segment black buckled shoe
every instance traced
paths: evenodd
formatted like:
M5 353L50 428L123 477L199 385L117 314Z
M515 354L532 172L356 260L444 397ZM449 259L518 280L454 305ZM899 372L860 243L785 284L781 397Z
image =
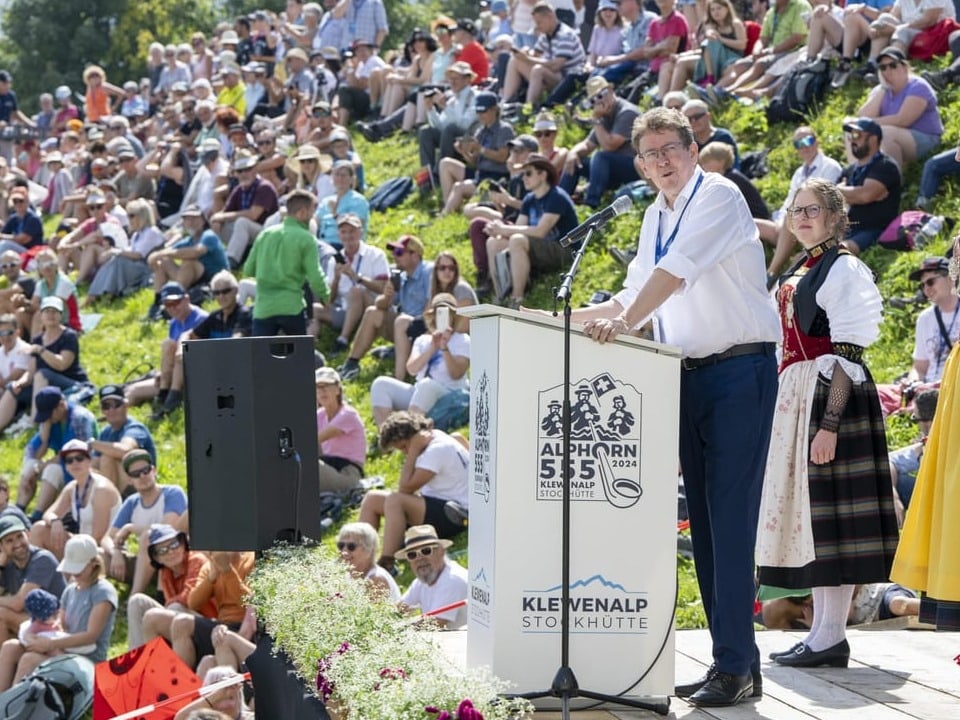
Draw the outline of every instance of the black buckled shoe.
M794 653L798 651L804 644L801 640L788 649L783 651L779 651L771 652L768 656L770 660L775 660L779 657L789 655Z
M745 698L751 696L754 690L753 676L750 672L740 675L734 675L727 673L715 671L711 679L699 690L689 697L689 702L694 705L708 707L722 707L735 705Z
M778 656L773 660L779 665L791 667L800 667L804 668L824 666L839 668L846 668L849 662L850 652L849 642L845 639L831 647L821 651L814 651L804 643L791 654Z
M707 670L704 676L695 681L685 684L676 685L674 695L679 698L689 698L705 686L711 680L716 676L717 672L715 664L712 664ZM753 682L753 690L749 697L758 698L762 697L762 674L758 671L751 671Z

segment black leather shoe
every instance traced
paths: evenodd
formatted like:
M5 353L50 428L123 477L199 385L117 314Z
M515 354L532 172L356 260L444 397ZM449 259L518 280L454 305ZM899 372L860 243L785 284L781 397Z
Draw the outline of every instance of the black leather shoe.
M791 654L779 656L773 661L780 665L791 667L817 667L826 665L831 667L844 668L848 666L850 654L850 648L846 639L835 645L820 652L811 650L807 645L803 644Z
M674 695L679 698L689 698L706 685L717 673L716 667L712 664L708 669L703 677L690 683L675 686L675 691ZM753 683L753 690L750 697L754 698L758 698L762 697L762 676L759 671L753 672L751 672Z
M689 702L697 706L714 707L721 707L734 705L752 694L754 688L752 674L748 672L742 675L737 675L716 671L711 679L699 690L689 698Z
M790 648L784 651L779 651L771 652L768 656L770 660L775 660L779 657L788 655L792 654L796 652L802 647L804 643L800 641Z

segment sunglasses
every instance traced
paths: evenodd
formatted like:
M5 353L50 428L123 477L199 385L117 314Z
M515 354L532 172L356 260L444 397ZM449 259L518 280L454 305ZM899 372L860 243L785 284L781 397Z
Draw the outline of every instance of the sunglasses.
M877 67L880 72L882 72L898 67L900 63L896 62L890 63L878 63Z
M175 540L165 545L159 546L154 549L154 555L160 557L164 556L171 552L180 548L181 544L180 540Z
M19 263L14 262L11 262L7 263L0 263L0 269L8 269L17 268L19 267Z
M117 409L123 406L123 403L116 401L110 401L101 403L101 410L108 411Z
M398 258L403 256L406 252L407 251L403 248L393 248L392 251L394 257Z
M182 297L181 299L171 300L167 300L162 303L164 307L169 308L177 307L181 303Z
M687 115L687 119L692 122L694 121L698 121L706 116L707 112L703 112L695 114Z
M798 150L805 148L810 147L816 143L816 137L812 135L808 135L801 138L795 139L793 143L794 148Z
M932 288L941 277L944 277L939 275L936 277L931 277L924 280L920 281L920 286L921 290L924 288Z
M538 131L533 134L538 138L545 137L554 135L558 131Z
M421 555L425 557L431 556L436 546L427 546L422 548L408 551L404 554L408 561L412 561Z
M435 269L439 272L448 271L452 272L456 271L456 266L452 264L438 264Z
M587 104L590 108L594 107L606 97L608 90L604 89L588 100Z
M523 176L526 177L532 177L535 173L537 171L530 169L532 170L526 170L523 172Z
M345 551L352 552L356 550L358 546L358 544L354 542L343 542L341 541L336 544L338 551Z
M323 110L314 110L311 115L315 118L327 117L331 116L331 111Z
M89 459L87 455L80 453L75 454L71 454L64 457L63 461L65 465L70 465L78 463Z
M4 329L6 330L0 330L0 337L5 337L13 335L15 331L13 330L8 330Z
M235 291L237 288L232 288L219 289L210 291L214 297L225 295Z
M127 471L127 475L133 478L139 478L144 476L150 473L154 469L152 465L148 465L144 467L136 470Z

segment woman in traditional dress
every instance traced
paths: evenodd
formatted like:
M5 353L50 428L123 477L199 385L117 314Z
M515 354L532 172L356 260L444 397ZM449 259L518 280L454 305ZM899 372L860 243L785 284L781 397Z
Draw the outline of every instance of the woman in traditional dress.
M938 630L960 630L960 578L954 553L960 544L960 525L956 521L956 495L960 486L960 388L960 344L955 344L946 362L941 382L939 399L931 431L928 437L891 575L893 581L924 592L920 610L920 621L935 624ZM960 287L960 234L955 238L949 277Z
M863 362L863 349L877 339L883 304L869 268L840 244L848 223L843 198L835 184L814 178L800 186L790 212L792 230L805 249L805 258L786 275L778 294L784 339L777 407L767 464L758 531L757 554L761 584L792 589L813 588L813 624L807 637L788 650L770 655L777 664L798 667L847 667L850 651L844 629L855 585L887 581L898 539L883 420L874 382Z

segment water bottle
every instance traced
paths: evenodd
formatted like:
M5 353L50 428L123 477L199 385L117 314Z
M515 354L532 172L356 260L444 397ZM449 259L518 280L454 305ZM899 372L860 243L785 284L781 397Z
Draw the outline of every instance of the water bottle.
M921 248L936 237L943 228L945 219L943 215L937 215L931 217L917 232L915 239L915 248Z

